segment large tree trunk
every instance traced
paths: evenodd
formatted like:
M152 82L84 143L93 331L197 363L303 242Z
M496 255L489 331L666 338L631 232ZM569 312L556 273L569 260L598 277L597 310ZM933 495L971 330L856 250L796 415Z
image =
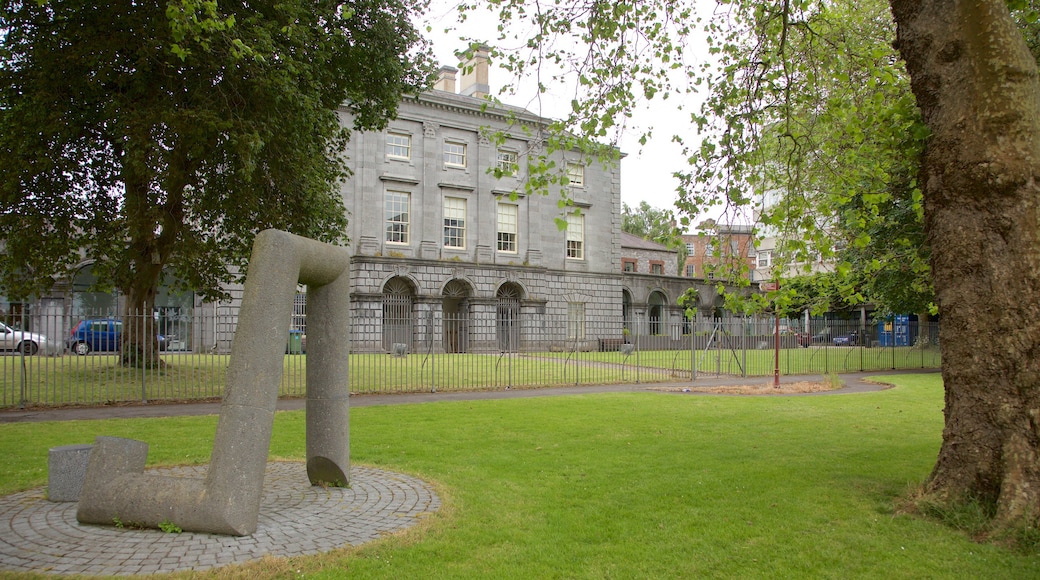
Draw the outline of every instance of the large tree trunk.
M161 266L149 264L139 270L140 274L131 284L125 296L121 353L121 362L123 366L139 368L154 368L162 364L159 354L157 328L153 315L158 284L161 273Z
M924 488L925 500L951 504L976 500L993 509L995 530L1040 523L1040 251L1038 211L1040 164L1040 89L1037 67L1003 0L890 0L897 27L897 47L906 62L915 96L931 133L920 172L925 202L925 227L932 249L932 268L942 321L940 332L945 390L945 426L939 458Z
M191 172L184 147L175 147L167 154L167 176L164 183L165 201L160 202L158 190L151 185L156 173L150 166L157 151L149 136L148 127L138 128L140 137L128 141L122 174L125 188L124 213L130 238L124 262L130 266L123 274L120 286L125 295L121 361L124 366L152 368L163 365L159 355L156 323L153 316L156 295L163 276L163 268L168 261L174 244L184 224L183 191L186 185L185 175Z

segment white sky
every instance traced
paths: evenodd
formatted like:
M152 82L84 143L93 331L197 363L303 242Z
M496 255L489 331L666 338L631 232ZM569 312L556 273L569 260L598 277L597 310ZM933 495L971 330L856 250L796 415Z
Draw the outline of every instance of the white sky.
M644 107L633 112L633 129L622 135L621 150L627 155L621 165L621 184L622 202L634 208L644 201L657 208L669 209L678 214L674 204L678 196L676 189L679 183L671 174L686 167L679 145L672 142L672 135L679 132L685 140L696 142L696 128L690 123L690 113L699 111L699 103L687 102L685 111L675 109L676 99L665 101L655 100L651 111ZM497 36L497 21L484 15L483 9L479 14L471 13L465 23L459 23L452 0L434 0L430 13L422 26L430 26L432 30L426 36L432 41L435 54L441 65L457 67L459 63L455 51L466 47L459 37L473 38L493 44ZM512 80L509 72L496 68L493 62L489 82L493 93L508 104L524 107L545 117L558 118L567 110L573 90L573 86L561 86L558 94L543 95L541 112L532 103L533 95L502 95L497 93L503 85ZM641 128L654 127L653 137L642 147L638 141ZM706 51L704 46L690 46L687 52L702 53ZM714 0L699 0L698 4L714 6ZM704 218L693 218L691 227ZM445 34L446 27L452 30ZM527 83L534 88L536 83Z

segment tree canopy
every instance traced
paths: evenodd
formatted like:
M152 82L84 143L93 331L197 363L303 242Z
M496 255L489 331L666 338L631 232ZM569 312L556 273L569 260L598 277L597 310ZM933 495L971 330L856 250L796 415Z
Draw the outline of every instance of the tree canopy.
M1037 46L1036 12L1027 0L892 0L888 3L805 0L774 2L721 0L703 24L713 63L685 63L683 54L697 27L691 5L667 0L584 1L527 7L523 0L492 0L503 22L521 18L528 27L513 33L503 24L501 43L524 47L506 62L516 71L562 70L552 81L573 80L572 111L565 124L573 145L615 134L638 104L701 88L709 94L704 109L688 119L701 131L697 141L678 134L691 165L683 172L680 205L688 217L713 206L754 208L761 219L761 232L778 236L780 255L795 263L816 255L847 258L838 274L857 268L863 287L880 295L894 288L910 289L906 296L893 296L890 303L919 304L933 295L943 322L940 332L946 400L946 427L937 464L916 499L919 506L942 511L973 503L993 517L993 534L1040 528L1040 446L1035 416L1040 404L1040 356L1040 209L1036 185L1040 180L1040 76L1029 46ZM1015 23L1008 6L1027 15Z
M221 298L234 266L244 266L255 232L272 226L324 241L342 241L346 216L337 186L346 171L341 154L351 129L378 129L394 114L401 96L427 87L432 64L427 47L410 18L425 7L425 0L355 0L341 3L310 0L216 2L205 0L144 4L122 0L100 3L83 0L5 0L0 3L0 239L0 292L15 298L43 294L84 262L93 261L95 273L127 296L127 308L149 310L162 274L207 298ZM336 110L342 106L351 113L353 127L341 126Z
M670 240L675 234L674 214L669 210L651 207L647 201L641 201L639 205L633 209L626 203L622 203L622 231L650 240L669 245L665 242Z

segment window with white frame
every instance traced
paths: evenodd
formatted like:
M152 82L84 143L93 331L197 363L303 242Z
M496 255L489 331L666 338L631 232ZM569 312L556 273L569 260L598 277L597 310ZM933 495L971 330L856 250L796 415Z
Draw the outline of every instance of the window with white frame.
M385 152L388 158L406 160L410 159L411 141L411 136L407 134L401 133L389 132L386 138L386 148Z
M465 143L444 141L443 159L445 166L458 167L466 167L466 161L467 147Z
M385 199L385 214L386 242L398 244L409 244L410 213L410 194L406 192L394 191L387 191Z
M758 265L759 268L765 268L771 266L771 251L759 251L757 255Z
M566 257L573 259L584 259L584 214L570 213L567 217L566 246Z
M585 326L585 304L578 302L568 302L567 317L568 340L581 340L586 337Z
M696 249L695 244L691 243L686 243L685 246L687 255L690 256L694 256L696 253Z
M466 202L465 198L448 197L444 197L444 246L451 248L465 248L466 220Z
M497 166L501 173L504 175L514 176L518 174L518 155L515 151L503 150L497 150Z
M571 187L584 187L584 165L577 163L567 163L567 178Z
M499 203L497 210L497 249L502 252L517 253L518 211L518 206L514 204L503 203Z
M695 277L696 273L696 268L695 264L687 264L686 267L686 276L689 277Z

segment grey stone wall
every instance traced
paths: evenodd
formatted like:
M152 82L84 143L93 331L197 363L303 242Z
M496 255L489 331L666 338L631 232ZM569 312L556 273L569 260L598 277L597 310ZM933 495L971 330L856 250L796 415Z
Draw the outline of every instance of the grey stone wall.
M651 274L651 261L663 262L663 275L672 277L677 276L677 266L678 262L677 253L673 251L658 251L626 247L622 247L622 258L627 259L635 259L637 264L636 273L643 274Z
M560 327L560 322L568 319L568 303L583 303L586 323L591 335L621 318L621 279L617 274L581 273L548 270L522 266L469 264L447 261L433 262L413 259L355 256L351 268L353 287L351 301L353 317L363 330L353 337L355 351L383 351L383 296L387 283L396 278L406 280L414 287L413 310L415 321L415 341L425 341L424 321L430 318L439 321L443 315L444 288L452 280L462 280L470 287L468 315L473 328L493 329L495 325L498 291L505 283L513 284L522 288L521 307L526 321L535 320L536 324L524 326L525 340L542 340L544 329Z

